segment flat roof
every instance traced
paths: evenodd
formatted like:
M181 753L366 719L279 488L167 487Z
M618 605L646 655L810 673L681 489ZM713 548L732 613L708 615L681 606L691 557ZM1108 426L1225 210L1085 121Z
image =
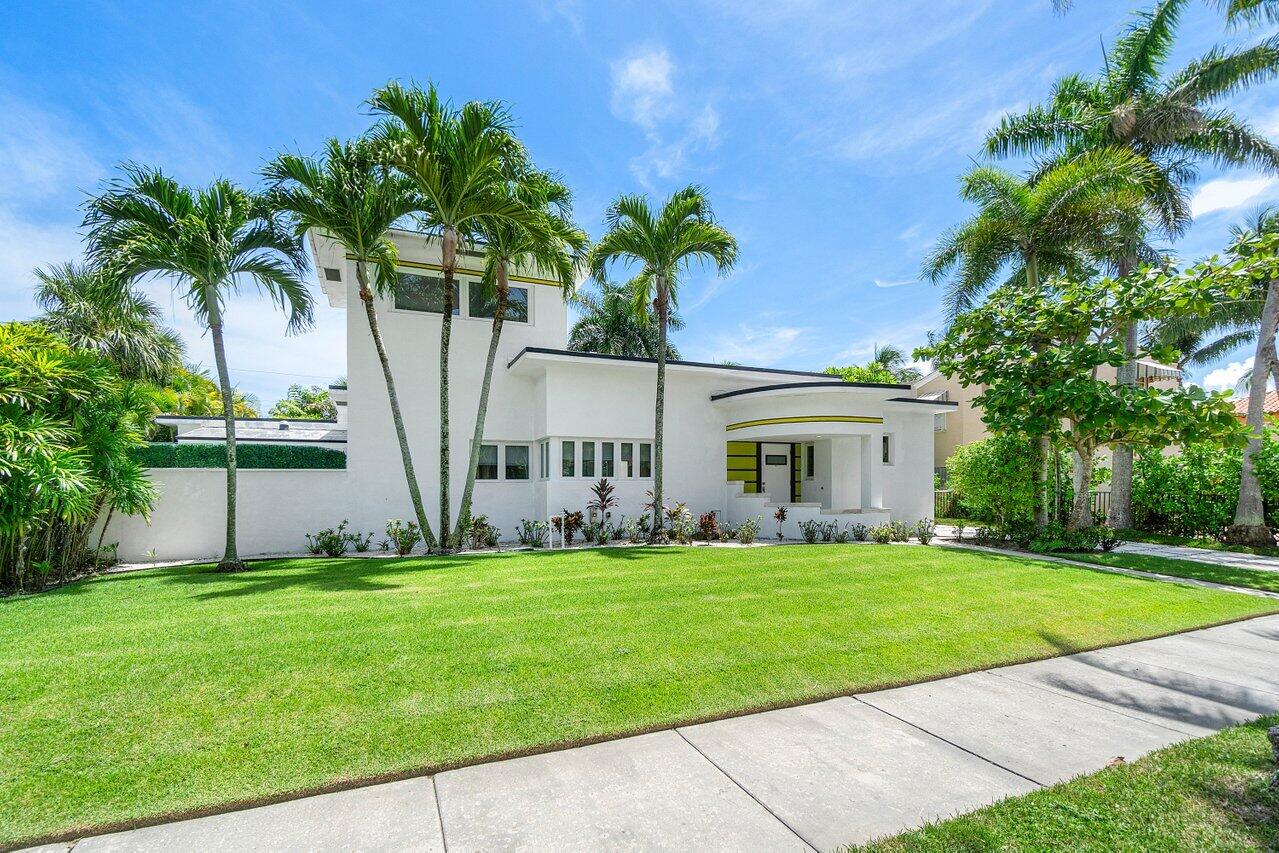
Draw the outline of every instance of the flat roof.
M819 372L701 362L669 359L666 365L721 371L755 373L809 377L821 377L824 381L813 385L839 385L851 387L882 388L898 390L909 390L909 385L894 384L852 383L832 379L830 374ZM507 363L508 370L526 355L548 355L589 360L597 360L627 363L656 365L656 359L539 347L525 347ZM787 387L784 383L772 387ZM745 389L751 391L761 389Z

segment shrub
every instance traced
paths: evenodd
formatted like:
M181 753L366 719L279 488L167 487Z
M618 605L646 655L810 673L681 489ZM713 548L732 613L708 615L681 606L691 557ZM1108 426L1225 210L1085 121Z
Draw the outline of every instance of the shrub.
M386 529L386 534L393 545L398 555L402 557L408 555L421 538L421 533L416 521L405 522L399 519L394 519L387 522Z
M786 521L788 514L786 506L779 506L775 511L773 516L777 523L777 538L780 542L783 538L782 524Z
M913 531L912 526L900 520L889 521L888 527L891 535L892 541L899 542L908 542Z
M1098 545L1103 552L1111 552L1116 548L1120 541L1113 530L1108 525L1099 525L1097 529L1099 533L1098 541Z
M806 520L799 523L803 539L806 544L814 544L817 540L821 525L820 523L814 520Z
M649 527L647 518L631 518L625 520L624 528L626 537L632 544L638 544L644 541L648 537Z
M531 548L537 549L545 546L549 530L549 526L546 521L522 519L517 529L517 538L521 544Z
M237 443L237 469L342 469L346 467L346 453L331 448L305 445L276 445L252 443ZM224 442L202 442L177 444L159 443L148 444L133 450L133 458L144 468L226 468L226 447Z
M760 527L761 516L758 516L744 520L737 530L737 539L744 545L748 545L753 544L758 534Z
M354 550L358 553L365 553L369 551L374 534L370 532L362 535L357 533L349 534L348 539Z
M1236 449L1224 449L1214 445L1195 444L1184 447L1178 456L1168 456L1158 453L1142 453L1134 465L1133 498L1134 523L1140 529L1186 537L1217 536L1232 523L1238 497L1242 452ZM1258 467L1263 469L1269 461L1264 445ZM1268 482L1263 478L1263 494L1272 499L1276 492L1264 489ZM1276 504L1267 499L1268 509Z
M850 536L849 530L844 529L836 529L833 536L833 541L837 544L844 544L848 543Z
M820 530L821 541L825 543L831 542L835 537L839 530L839 522L831 521L822 523Z
M308 549L312 554L334 557L342 556L353 538L345 532L348 525L348 520L344 520L335 528L323 529L314 535L307 533L306 538Z
M500 535L500 530L489 523L486 515L480 515L472 518L466 530L465 537L470 548L477 549L488 547L497 547Z
M716 511L711 511L700 515L698 523L698 532L701 538L708 542L714 541L720 539L720 526L718 520Z
M667 511L667 517L670 524L670 530L678 544L692 544L697 528L691 514L683 503L678 503Z
M853 541L862 542L867 540L869 533L869 529L866 524L858 523L853 523L849 525L848 529Z
M1027 520L1033 517L1034 503L1033 470L1037 453L1031 441L998 435L957 447L947 463L948 485L955 492L967 515L984 522L1006 524L1016 520Z
M575 533L583 527L583 513L579 511L568 512L565 508L561 515L552 517L551 523L557 533L561 534L565 546L572 545Z
M914 533L920 544L924 545L928 545L935 534L936 526L934 522L930 519L922 519L916 523Z
M1040 553L1057 552L1089 552L1096 551L1103 535L1102 529L1098 527L1091 527L1073 531L1067 529L1058 522L1051 522L1041 528L1029 545L1030 550Z
M985 546L994 546L1001 545L1006 541L1007 537L1003 528L998 526L987 526L983 525L975 528L974 533L974 539L977 544Z
M894 532L891 526L886 524L870 526L868 533L871 540L877 544L886 545L893 541L893 536Z

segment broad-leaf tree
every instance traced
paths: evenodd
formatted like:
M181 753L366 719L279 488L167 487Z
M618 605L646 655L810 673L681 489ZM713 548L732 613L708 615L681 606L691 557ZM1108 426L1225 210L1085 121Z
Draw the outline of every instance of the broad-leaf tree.
M342 142L330 138L321 159L283 153L265 167L264 175L272 183L271 202L293 219L299 236L311 229L340 243L355 260L358 293L382 372L410 499L427 548L435 547L436 542L420 492L390 360L380 330L374 295L392 295L398 284L398 249L387 232L395 223L420 207L412 182L381 163L381 153L371 141Z
M638 316L630 290L624 285L606 281L598 285L598 293L579 292L575 301L582 313L569 332L568 346L569 350L630 357L656 359L661 336L656 323L651 316L651 307L646 305L645 310L650 316ZM685 327L682 318L673 309L668 316L667 329L677 331ZM680 357L677 347L668 339L665 345L666 359L677 361Z
M471 445L465 486L460 504L455 540L459 545L468 527L495 362L504 322L511 305L510 275L513 270L556 281L566 301L573 298L587 235L571 221L571 193L563 183L547 173L520 169L512 173L506 190L526 208L539 214L528 224L508 218L484 217L478 221L484 252L484 272L480 281L470 286L478 289L485 304L493 306L492 325Z
M984 294L1001 282L1032 295L1039 292L1044 276L1062 273L1085 277L1097 262L1113 249L1113 242L1144 214L1144 187L1152 171L1142 158L1122 148L1091 151L1026 179L989 166L978 166L962 178L961 197L977 206L976 215L944 234L924 263L923 275L934 282L947 281L945 301L952 321L973 308ZM1040 436L1040 498L1035 521L1046 523L1049 503L1044 493L1049 455L1048 432Z
M384 116L375 132L385 160L411 180L421 200L416 211L427 232L439 238L444 292L439 357L440 383L440 544L450 544L450 483L449 358L458 250L473 238L484 221L506 221L532 227L538 215L506 190L507 177L528 159L523 148L512 132L512 122L504 105L496 102L468 102L457 108L441 100L434 84L425 89L391 82L374 93L368 102L375 113Z
M1104 149L1123 148L1148 161L1154 178L1146 184L1154 224L1170 239L1181 233L1190 221L1188 189L1196 177L1196 163L1207 162L1220 166L1246 166L1273 173L1279 169L1279 150L1222 104L1225 100L1251 86L1273 80L1279 71L1279 37L1273 37L1237 51L1216 47L1177 71L1167 71L1183 12L1191 0L1165 0L1138 14L1133 24L1105 54L1104 68L1095 76L1070 75L1057 81L1050 99L1021 115L1006 117L987 139L987 150L994 155L1033 156L1050 167ZM1115 527L1132 527L1131 492L1132 448L1122 444L1114 454L1110 519ZM1136 222L1110 257L1111 268L1122 277L1137 266L1147 239L1148 222ZM1117 383L1136 385L1137 328L1119 330L1131 355L1117 371ZM1231 14L1244 17L1273 7L1263 0L1223 0Z
M247 568L238 555L236 539L236 445L232 391L223 336L227 298L249 282L265 293L287 314L287 331L298 331L311 326L313 301L300 276L307 267L303 242L275 216L265 198L220 178L204 188L187 188L156 169L126 164L122 176L110 182L104 193L88 202L85 223L89 230L90 261L113 270L126 282L152 276L168 278L180 292L198 322L210 331L223 404L227 454L225 551L217 569L232 572Z
M731 270L736 261L738 249L735 238L715 221L709 201L701 188L691 185L672 194L657 211L645 196L623 194L609 208L606 215L607 231L591 251L589 264L594 277L604 282L608 267L615 263L638 266L638 271L628 285L636 316L647 319L650 305L658 330L654 449L653 537L661 539L663 528L663 443L668 319L677 299L682 276L695 264L712 264L721 276Z
M160 308L143 293L123 283L108 270L74 262L36 269L36 303L44 311L39 321L76 349L88 350L101 354L113 363L124 378L163 384L181 364L184 348L179 335L162 325Z
M1000 287L983 305L958 317L942 338L916 352L965 385L984 387L975 400L992 432L1033 438L1057 431L1075 455L1074 498L1069 525L1074 530L1092 525L1089 491L1096 450L1122 442L1138 443L1151 449L1201 441L1242 442L1242 435L1226 393L1209 395L1196 386L1167 390L1115 384L1097 378L1099 367L1121 364L1126 357L1124 342L1114 332L1126 324L1173 315L1205 315L1219 301L1238 298L1249 285L1241 279L1212 278L1194 270L1180 275L1150 268L1119 280L1107 278L1078 281L1063 277L1050 278L1037 292L1010 286ZM1175 359L1175 353L1158 348L1141 354L1159 360Z
M337 408L327 389L317 386L306 387L300 384L294 384L289 387L285 397L278 401L269 412L270 417L295 420L333 421L337 415Z

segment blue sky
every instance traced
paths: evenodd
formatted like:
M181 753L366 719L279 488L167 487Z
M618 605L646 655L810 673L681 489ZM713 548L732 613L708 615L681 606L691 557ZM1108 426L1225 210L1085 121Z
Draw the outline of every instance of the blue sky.
M805 0L612 3L557 0L417 4L222 2L205 3L21 2L7 7L0 49L0 319L31 316L31 267L77 256L79 203L122 160L150 162L193 184L220 175L251 183L263 161L277 149L315 152L328 136L350 137L369 125L359 106L373 88L392 78L434 80L451 99L507 100L539 165L559 171L575 192L578 222L598 236L608 200L624 190L663 195L694 180L708 189L719 216L740 240L740 265L728 279L695 273L683 284L681 304L688 327L675 338L685 358L811 369L866 360L875 342L914 347L940 324L939 290L916 280L921 258L938 234L968 213L956 197L957 177L980 157L980 141L999 116L1045 98L1052 80L1071 71L1091 72L1101 64L1100 38L1108 42L1126 25L1128 4L1082 0L1066 15L1054 15L1047 0L923 0L881 4ZM293 382L322 383L345 372L341 314L320 301L315 331L285 339L281 317L250 293L231 303L227 344L235 383L270 404ZM1279 180L1239 170L1224 174L1205 166L1195 195L1196 224L1172 249L1189 260L1223 247L1230 226L1262 201L1279 198ZM1250 41L1259 34L1227 33L1217 12L1203 3L1190 5L1174 67L1205 51L1212 43ZM1279 137L1279 86L1271 83L1236 100L1235 107L1272 138ZM192 359L211 365L211 348L183 307L159 282L149 287L187 341ZM1248 355L1239 353L1194 377L1222 387Z

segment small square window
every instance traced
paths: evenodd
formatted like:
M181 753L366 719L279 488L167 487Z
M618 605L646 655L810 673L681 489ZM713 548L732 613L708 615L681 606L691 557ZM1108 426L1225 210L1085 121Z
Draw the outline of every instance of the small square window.
M485 444L480 446L479 460L476 473L477 480L498 480L498 445Z
M615 446L613 442L604 442L602 446L601 477L614 477L614 460Z
M576 476L575 452L575 443L571 441L562 441L562 454L561 477L572 477Z
M468 284L468 316L475 318L491 318L495 315L497 303L496 292L476 280ZM504 322L528 322L528 289L519 287L509 287L507 305L504 314Z
M505 480L528 480L530 475L529 464L529 447L525 445L506 445L504 452Z
M582 442L581 476L586 477L594 477L595 473L595 454L596 446L594 442Z
M395 307L399 309L442 314L444 309L444 283L442 278L411 273L399 273L394 297ZM452 314L457 317L460 313L459 294L457 283L452 287L453 305Z
M652 445L649 443L641 443L639 450L639 476L642 478L648 478L652 476Z

